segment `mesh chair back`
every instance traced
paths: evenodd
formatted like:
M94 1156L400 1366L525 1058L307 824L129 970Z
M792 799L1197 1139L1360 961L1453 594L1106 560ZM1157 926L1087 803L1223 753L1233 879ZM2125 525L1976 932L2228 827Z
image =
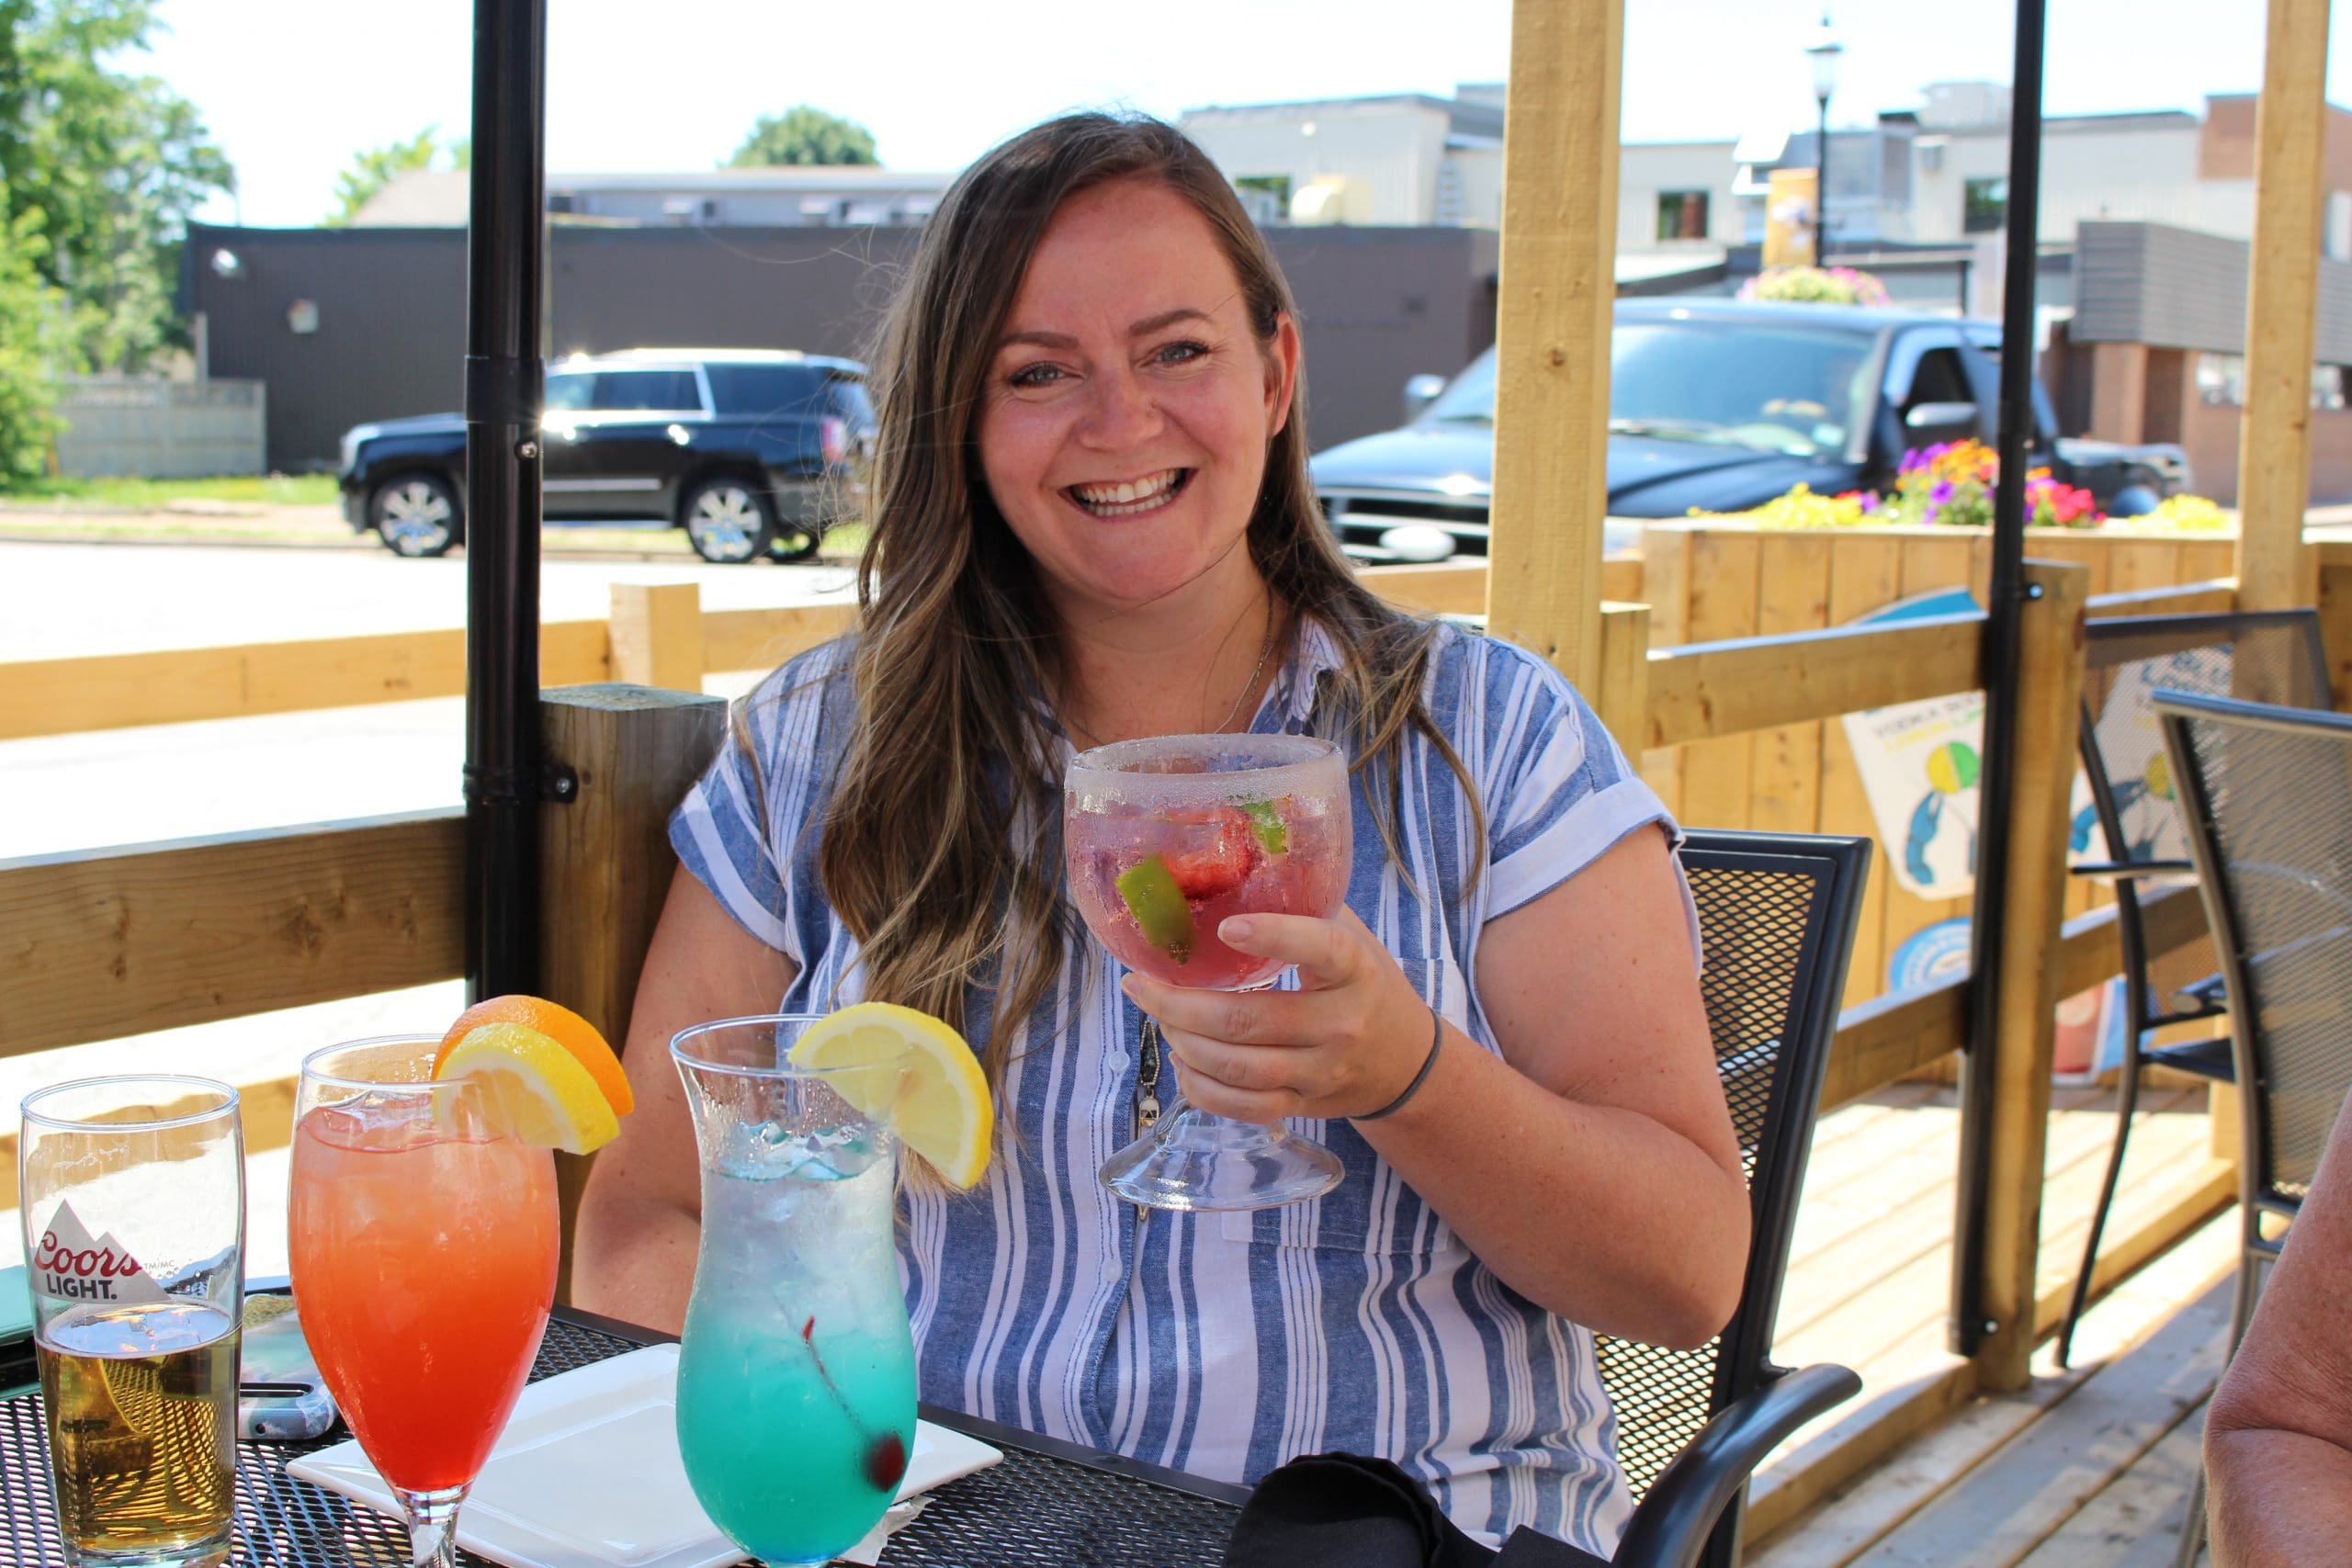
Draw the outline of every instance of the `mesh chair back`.
M2291 1209L2307 1190L2336 1115L2352 1086L2352 716L2166 692L2155 698L2182 797L2209 917L2221 948L2247 1134L2247 1197L2260 1206Z
M1703 952L1702 987L1718 1065L1749 1183L1753 1219L1750 1254L1739 1309L1722 1336L1695 1350L1676 1350L1597 1336L1600 1371L1615 1407L1619 1456L1636 1500L1711 1416L1770 1376L1768 1357L1801 1185L1853 940L1871 840L1764 833L1691 831L1680 854L1698 910Z
M2092 788L2093 812L2075 823L2075 847L2099 852L2089 829L2099 828L2106 859L2119 863L2184 862L2189 857L2152 697L2158 688L2304 708L2326 708L2330 698L2317 611L2299 609L2277 612L2234 612L2100 619L2087 622L2081 757ZM2142 997L2143 1023L2165 1017L2179 991L2216 973L2217 960L2211 938L2201 936L2145 961L2147 984ZM2173 884L2147 878L2118 885L2126 919L2137 922L2138 906Z

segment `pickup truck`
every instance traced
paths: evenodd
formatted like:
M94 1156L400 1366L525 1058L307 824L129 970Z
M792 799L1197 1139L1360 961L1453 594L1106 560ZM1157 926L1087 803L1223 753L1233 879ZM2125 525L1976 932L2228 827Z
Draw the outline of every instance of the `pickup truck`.
M859 461L870 449L875 426L862 364L789 351L644 349L558 360L548 368L541 424L543 519L567 523L654 521L682 527L698 556L721 564L814 555L830 523L856 502ZM462 414L445 413L366 423L344 434L338 474L346 520L356 532L375 531L389 549L408 557L438 557L463 538L467 429Z
M2000 329L1996 323L1893 310L1669 297L1618 301L1612 332L1607 474L1611 519L1666 518L1752 508L1804 482L1817 493L1890 490L1905 450L1967 437L1996 440ZM1365 562L1428 561L1486 554L1491 483L1496 362L1490 348L1449 382L1419 376L1408 384L1408 423L1317 453L1309 465L1317 492L1348 554ZM2037 382L2031 463L2090 491L2103 512L2134 516L2188 486L2187 456L2177 444L2133 446L2058 436L2047 396ZM1632 543L1637 525L1614 521L1606 531L1611 548Z

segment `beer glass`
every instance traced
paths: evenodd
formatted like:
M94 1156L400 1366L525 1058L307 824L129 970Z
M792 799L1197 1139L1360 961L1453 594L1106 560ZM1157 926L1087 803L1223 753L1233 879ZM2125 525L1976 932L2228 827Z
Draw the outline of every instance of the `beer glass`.
M237 1091L224 1084L186 1076L89 1078L41 1089L23 1100L19 1191L58 1520L70 1562L80 1568L143 1568L220 1562L231 1546L244 1213L243 1143Z

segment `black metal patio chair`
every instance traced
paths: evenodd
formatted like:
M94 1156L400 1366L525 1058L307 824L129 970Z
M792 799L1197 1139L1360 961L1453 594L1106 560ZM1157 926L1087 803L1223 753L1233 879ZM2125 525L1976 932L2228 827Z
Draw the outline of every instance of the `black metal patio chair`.
M2218 1017L2227 1010L2227 991L2208 934L2151 953L2150 917L2168 899L2193 900L2191 865L2152 697L2158 687L2312 709L2329 706L2327 668L2316 610L2225 612L2091 620L2087 626L2079 750L2093 801L2073 835L2076 850L2103 843L2106 859L2075 865L2074 874L2112 884L2124 983L2123 1043L2114 1139L2055 1348L2057 1365L2068 1366L2073 1337L2088 1300L2104 1227L2118 1187L2144 1066L2160 1066L2218 1083L2234 1080L2229 1042L2220 1036L2152 1044L2151 1036L2176 1024Z
M2242 1144L2239 1167L2241 1247L2229 1344L2233 1354L2283 1237L2265 1235L2264 1218L2290 1223L2299 1210L2352 1081L2352 716L2165 691L2154 697L2230 1006L2231 1046L2240 1089ZM2200 1468L2177 1562L2192 1563L2201 1542L2203 1481Z
M1857 1375L1829 1363L1787 1371L1769 1359L1796 1210L1854 938L1871 844L1870 839L1692 830L1681 853L1699 913L1704 956L1702 987L1713 1039L1752 1195L1752 1243L1739 1308L1721 1337L1696 1350L1677 1351L1600 1337L1600 1371L1616 1405L1619 1453L1638 1506L1613 1561L1650 1568L1730 1568L1738 1559L1745 1487L1755 1467L1787 1435L1860 1390Z

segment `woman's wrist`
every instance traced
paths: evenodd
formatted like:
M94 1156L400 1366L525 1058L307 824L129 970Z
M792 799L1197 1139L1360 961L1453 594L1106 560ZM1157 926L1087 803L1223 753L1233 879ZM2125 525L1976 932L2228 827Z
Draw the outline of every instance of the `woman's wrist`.
M1443 1044L1443 1020L1435 1008L1430 1007L1431 1033L1425 1055L1414 1076L1388 1100L1378 1109L1353 1116L1350 1120L1361 1122L1383 1120L1401 1110L1420 1093L1431 1076Z

